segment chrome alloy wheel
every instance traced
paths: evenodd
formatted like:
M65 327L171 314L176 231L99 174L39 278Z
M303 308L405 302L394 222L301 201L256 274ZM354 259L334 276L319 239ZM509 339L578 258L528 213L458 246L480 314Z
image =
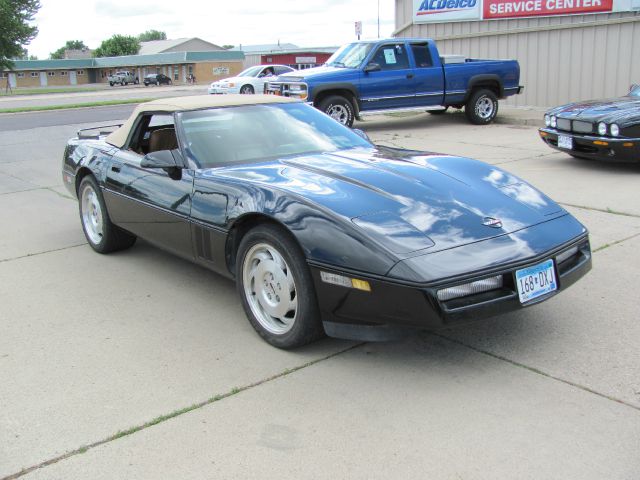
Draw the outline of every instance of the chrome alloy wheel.
M82 192L81 204L82 214L82 222L86 233L92 243L96 245L102 241L103 237L103 212L97 194L91 185L87 185Z
M475 111L476 115L484 120L491 118L493 116L495 107L494 102L488 97L484 95L477 100L475 107Z
M343 105L336 104L338 105L331 105L329 109L326 111L327 115L341 123L341 124L346 125L348 121L349 117L349 112L347 108Z
M258 243L249 250L244 259L242 272L243 276L244 294L253 314L262 327L272 334L281 335L287 333L294 325L298 309L297 292L294 278L291 270L282 256L274 247L265 243Z

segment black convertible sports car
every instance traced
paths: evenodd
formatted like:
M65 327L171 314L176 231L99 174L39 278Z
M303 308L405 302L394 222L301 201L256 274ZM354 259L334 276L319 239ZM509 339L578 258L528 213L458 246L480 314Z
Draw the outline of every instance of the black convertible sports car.
M633 85L627 95L619 98L572 103L549 110L545 115L545 127L538 130L541 137L549 146L578 158L594 159L619 162L640 162L640 85Z
M108 135L87 130L68 142L63 158L63 181L79 201L80 220L89 245L101 254L132 246L138 237L235 280L246 314L257 332L271 344L283 348L300 346L323 335L374 340L388 338L406 327L434 328L514 310L546 300L571 285L591 268L591 254L587 230L562 207L522 180L494 166L466 158L372 145L363 133L351 130L305 103L276 96L206 95L153 101L140 105L123 125Z

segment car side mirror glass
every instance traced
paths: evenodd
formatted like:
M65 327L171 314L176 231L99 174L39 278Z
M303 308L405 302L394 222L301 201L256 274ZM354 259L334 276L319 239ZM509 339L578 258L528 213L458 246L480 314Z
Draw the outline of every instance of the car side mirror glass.
M162 150L151 152L144 156L140 164L142 168L183 168L182 156L179 150L175 149L176 150Z
M378 63L372 62L365 66L364 71L366 73L377 71L381 71L381 67Z

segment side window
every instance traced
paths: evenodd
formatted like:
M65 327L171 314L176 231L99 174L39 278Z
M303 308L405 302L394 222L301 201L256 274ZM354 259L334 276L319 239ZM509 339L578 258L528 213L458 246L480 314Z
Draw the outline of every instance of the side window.
M280 67L276 67L276 75L280 75L281 74L293 71L293 69L289 67L279 66Z
M433 66L431 55L427 44L412 44L411 47L412 51L416 64L416 68L427 68Z
M404 44L388 44L380 47L370 61L379 64L382 70L396 70L409 68L408 56Z
M133 135L129 149L139 154L144 155L152 151L177 148L177 140L175 134L175 127L173 115L165 113L159 113L155 114L148 114L141 117ZM155 131L161 131L163 133L154 135Z

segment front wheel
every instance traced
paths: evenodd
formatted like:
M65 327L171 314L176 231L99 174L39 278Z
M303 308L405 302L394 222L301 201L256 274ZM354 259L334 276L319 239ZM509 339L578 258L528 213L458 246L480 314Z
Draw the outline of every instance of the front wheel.
M241 88L239 93L242 94L255 94L254 89L252 85L243 85Z
M111 82L110 80L109 84L112 88L114 86L114 82Z
M319 103L318 108L323 112L342 124L349 127L353 126L354 118L354 108L350 101L344 97L337 95L333 95L324 99Z
M465 114L470 122L477 125L483 125L491 123L497 115L498 109L498 99L493 91L486 89L479 89L472 93L465 107Z
M136 237L112 224L105 206L103 197L95 178L89 175L83 178L78 189L79 211L82 227L86 238L90 246L98 253L106 253L131 247L136 242Z
M288 232L281 228L271 225L261 225L248 232L241 241L238 251L236 266L236 275L237 287L246 314L253 327L261 337L273 346L285 349L299 347L320 338L324 335L312 278L302 252Z

